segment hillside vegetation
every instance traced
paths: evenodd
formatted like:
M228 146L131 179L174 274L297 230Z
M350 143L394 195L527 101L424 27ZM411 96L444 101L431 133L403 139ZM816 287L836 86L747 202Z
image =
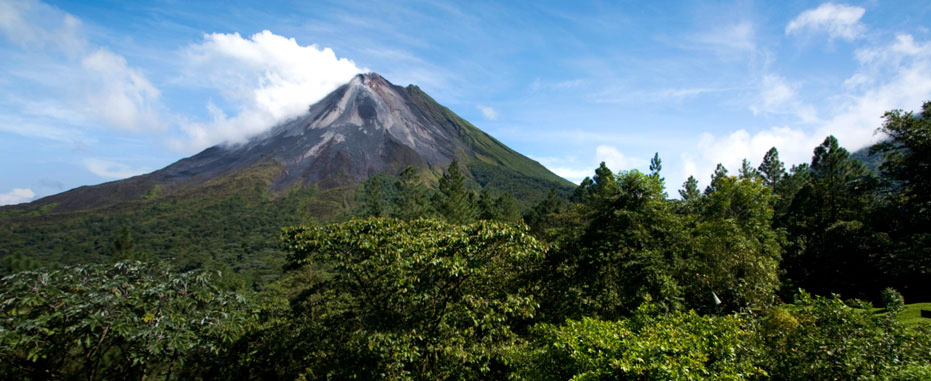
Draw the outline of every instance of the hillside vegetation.
M159 220L155 202L117 226L148 223L112 232L94 231L91 216L70 220L78 234L105 234L91 264L49 266L52 260L9 253L4 261L10 274L0 280L0 377L7 379L145 379L526 379L530 380L673 379L830 379L923 380L931 378L931 325L899 322L912 316L915 303L931 301L931 187L931 101L919 116L899 111L888 112L880 131L889 137L870 151L883 157L877 174L867 168L830 136L814 149L811 161L786 168L775 148L766 153L759 168L746 163L733 174L720 164L703 191L692 177L677 190L681 199L669 198L658 153L646 174L636 170L615 172L603 164L565 200L556 189L539 189L538 201L522 209L512 194L474 184L455 160L439 178L434 189L415 168L372 177L353 192L342 193L348 214L324 222L296 212L285 220L275 219L328 198L313 190L299 190L275 202L258 187L231 198L177 201L167 220ZM186 223L192 232L174 242L210 242L184 256L174 256L139 239L163 224ZM244 248L223 246L226 238L277 230L280 247L261 246L239 259L222 253L244 252ZM81 240L67 236L30 238L29 223L15 226L19 248L60 238L80 249ZM211 226L212 222L232 212L271 225ZM33 210L4 218L38 221L49 211ZM215 252L214 262L192 265L202 252ZM250 273L234 269L252 262ZM55 258L69 258L64 245Z

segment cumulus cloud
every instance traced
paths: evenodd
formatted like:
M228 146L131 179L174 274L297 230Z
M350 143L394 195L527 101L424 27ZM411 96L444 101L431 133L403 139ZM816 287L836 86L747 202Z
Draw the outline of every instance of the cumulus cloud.
M10 192L4 193L0 193L0 206L5 205L9 205L18 204L30 201L35 197L35 193L31 189L25 188L13 188Z
M337 57L333 50L312 45L302 46L294 39L281 36L266 30L245 38L236 33L232 34L216 33L204 35L203 41L188 47L185 51L187 73L184 78L187 83L219 91L234 111L231 115L212 102L206 105L211 116L211 121L183 123L182 129L188 137L173 142L176 148L186 151L191 151L222 142L240 143L282 121L297 116L328 93L351 79L354 75L368 70L359 67L351 60Z
M489 120L495 120L498 118L498 114L496 110L494 108L486 106L480 105L478 105L476 109L480 110L484 117Z
M11 71L8 75L18 81L19 88L41 90L38 94L27 94L48 106L41 110L33 110L35 114L61 125L72 125L83 120L85 126L98 124L87 121L98 122L110 127L133 130L157 128L161 125L157 111L160 107L158 89L137 69L130 66L125 58L105 48L94 46L85 38L81 21L69 14L40 2L28 1L0 2L0 34L20 47L21 61L28 64L5 68ZM78 118L62 117L67 114L76 114Z
M161 128L159 117L154 109L160 94L159 90L153 85L137 70L128 66L125 58L106 49L101 48L84 57L81 62L81 66L85 74L85 79L90 85L86 100L88 104L97 106L90 109L98 118L117 128L133 130L143 128Z
M842 4L825 3L816 8L804 11L788 23L785 29L785 35L798 34L805 32L820 32L827 33L830 39L840 38L850 41L855 40L864 34L865 26L859 22L865 12L864 8Z
M601 162L605 162L606 166L614 172L624 171L632 169L645 167L649 161L642 159L629 157L615 147L608 145L598 145L592 156L583 160L579 160L575 157L531 157L554 173L566 179L578 184L586 177L590 177L594 175L594 171Z
M150 172L152 169L144 168L132 168L128 165L107 160L92 158L84 159L84 164L87 169L94 174L102 178L109 179L122 179Z
M628 157L616 148L612 146L604 145L600 145L596 147L595 158L597 163L605 162L606 166L616 172L623 170L627 170L641 166L647 162L641 159L633 158Z

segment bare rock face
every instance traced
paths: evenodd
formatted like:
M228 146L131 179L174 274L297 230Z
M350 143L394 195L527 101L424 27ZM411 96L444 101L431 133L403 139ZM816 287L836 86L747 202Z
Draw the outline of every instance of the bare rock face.
M456 131L449 131L424 113L412 102L406 89L393 85L376 73L358 75L311 107L305 115L281 124L243 144L232 146L217 146L165 168L159 174L169 182L185 181L197 177L205 180L230 171L244 168L269 160L274 160L285 168L273 187L281 189L295 185L319 184L324 187L357 183L377 172L394 172L408 165L431 168L445 167L454 157L458 148L467 153L471 151L457 141Z
M157 186L167 192L195 190L216 179L235 177L239 173L262 166L272 166L278 169L273 176L269 191L278 192L297 186L315 185L322 188L355 185L378 171L395 174L408 166L439 173L455 158L463 162L477 161L521 175L563 185L568 183L537 163L513 151L437 103L415 86L401 87L392 84L376 73L358 75L314 105L303 115L278 125L242 144L215 146L152 173L90 187L82 187L36 201L37 204L58 203L56 210L88 209L138 199Z

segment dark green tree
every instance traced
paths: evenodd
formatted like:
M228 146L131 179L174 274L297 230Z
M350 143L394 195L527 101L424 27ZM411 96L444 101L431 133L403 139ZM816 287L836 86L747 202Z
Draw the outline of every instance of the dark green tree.
M704 192L705 194L709 194L713 192L720 186L720 182L727 177L727 169L720 163L718 163L715 170L711 176L711 182L706 188Z
M751 163L747 159L743 159L741 167L738 173L738 177L745 179L752 179L756 178L760 176L760 174L757 169L753 167Z
M445 174L439 179L439 191L435 205L439 214L445 218L448 222L456 224L463 224L473 222L478 216L478 210L476 206L475 193L466 186L466 180L459 168L457 160L453 160L450 164Z
M422 183L418 172L413 166L408 166L401 172L400 177L395 183L395 187L398 197L395 203L395 207L392 212L392 216L407 221L423 217L427 217L432 215L432 206L426 193L426 189Z
M701 197L701 193L698 188L698 182L693 176L689 176L689 177L683 184L683 188L679 190L680 197L685 201L689 202L696 201Z
M532 233L538 238L546 236L546 232L551 229L556 228L560 212L564 209L565 200L559 197L555 189L551 188L546 197L537 204L532 207L523 217L524 221L530 228Z
M365 217L382 217L387 216L388 212L389 206L385 201L381 182L379 177L371 176L362 185L362 197L361 214Z
M483 216L491 217L487 219L510 222L516 222L521 218L520 211L514 198L507 192L505 192L493 200L487 212L483 210Z
M650 162L649 170L650 170L652 176L659 178L662 169L662 161L657 151ZM661 180L665 179L660 178Z
M758 173L763 177L764 183L775 191L781 181L786 175L784 164L779 159L779 154L776 147L772 147L765 155L758 169Z
M135 245L128 228L124 226L122 227L118 236L111 241L108 249L111 257L117 260L135 259L135 250L134 252Z
M872 209L875 204L876 181L860 161L852 158L833 136L829 136L814 151L811 163L808 167L807 181L796 193L782 222L788 234L785 261L787 294L800 287L817 294L839 293L846 297L875 297L885 285L875 284L878 266L876 260L888 240L885 235L875 230L871 221Z

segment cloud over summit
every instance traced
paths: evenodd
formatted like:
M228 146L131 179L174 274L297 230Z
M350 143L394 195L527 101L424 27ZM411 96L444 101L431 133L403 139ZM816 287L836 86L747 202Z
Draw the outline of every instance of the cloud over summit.
M261 132L284 120L300 115L311 105L339 86L347 82L356 74L366 71L347 58L338 58L333 50L312 45L301 45L293 38L286 38L266 30L245 38L236 33L230 34L218 33L206 34L201 42L189 46L185 51L186 67L185 78L188 83L218 91L230 106L230 110L225 110L213 103L206 104L211 120L204 122L187 122L181 126L187 138L175 141L176 147L187 151L201 149L224 141L236 143L245 141L248 137Z

